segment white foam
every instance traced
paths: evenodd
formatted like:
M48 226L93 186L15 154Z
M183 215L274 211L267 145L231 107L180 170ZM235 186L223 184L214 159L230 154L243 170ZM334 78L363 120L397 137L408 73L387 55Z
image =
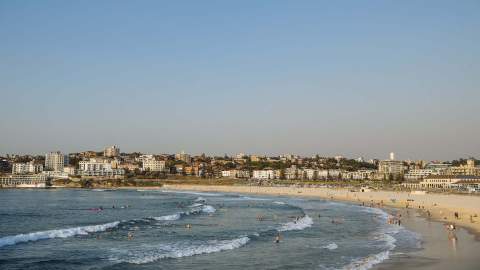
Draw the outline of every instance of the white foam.
M31 242L40 240L58 238L64 238L71 237L77 235L87 235L88 233L99 232L105 231L105 230L116 227L120 222L116 221L110 223L70 228L53 230L35 232L31 233L8 236L0 238L0 247L12 245L19 243Z
M191 208L202 206L204 204L199 203L195 203L189 206Z
M313 220L307 215L303 217L296 221L288 222L282 225L278 230L279 231L287 231L298 230L302 230L306 228L311 227L313 224Z
M205 205L203 206L201 211L207 213L212 213L216 212L216 209L213 207L209 205Z
M186 191L168 190L161 190L161 192L168 193L188 194L204 196L222 196L222 194L214 193L200 192Z
M335 243L331 243L322 247L323 248L331 250L334 250L338 248L338 245Z
M243 237L231 240L217 240L209 241L205 244L195 245L181 243L169 244L161 244L147 251L141 250L127 252L125 258L116 258L112 257L111 259L117 261L126 262L134 264L141 264L150 263L161 259L172 258L177 258L193 256L203 254L219 252L239 248L247 244L250 239L247 237Z
M275 201L272 203L280 205L284 205L287 203L279 201Z
M345 270L366 270L371 268L375 265L380 263L388 259L390 251L387 250L361 259L356 260L351 263L343 268Z
M168 215L157 217L151 217L154 219L158 221L170 221L177 220L181 218L181 214L179 213L175 213L177 214Z

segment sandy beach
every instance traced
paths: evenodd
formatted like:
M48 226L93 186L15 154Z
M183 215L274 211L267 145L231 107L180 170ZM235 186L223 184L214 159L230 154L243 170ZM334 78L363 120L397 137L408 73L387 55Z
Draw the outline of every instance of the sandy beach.
M423 194L414 194L406 192L379 191L359 192L352 192L347 189L290 187L272 187L250 186L221 186L199 185L164 185L165 189L226 192L277 195L314 197L333 200L353 202L367 206L377 206L411 209L416 209L428 216L430 212L430 219L447 223L453 223L457 226L463 227L471 231L477 235L480 235L480 196L466 195L448 195L431 193ZM458 218L455 218L455 212L458 212Z
M392 253L390 259L373 267L372 269L459 269L478 269L478 250L480 250L480 241L478 241L480 233L480 219L476 216L480 211L480 196L448 195L428 193L422 195L403 192L377 191L361 192L351 192L345 189L314 188L277 187L241 186L168 185L162 188L164 189L198 191L245 193L263 195L307 197L318 198L362 204L366 206L380 207L393 215L402 214L402 224L410 230L420 234L422 241L422 249L416 252L408 253ZM456 225L456 240L451 240L444 224L452 224ZM458 218L455 218L454 212L458 212Z

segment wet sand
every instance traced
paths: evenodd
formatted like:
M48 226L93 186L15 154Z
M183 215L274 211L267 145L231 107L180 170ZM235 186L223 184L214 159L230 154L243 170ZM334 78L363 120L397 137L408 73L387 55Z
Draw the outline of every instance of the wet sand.
M452 240L449 235L442 222L432 220L424 216L417 210L398 209L386 208L387 212L394 214L398 213L402 213L402 225L408 229L421 234L422 244L422 249L411 253L400 254L393 252L389 259L380 264L373 267L372 269L400 269L437 270L450 269L461 270L465 269L472 270L476 270L480 269L480 241L475 240L476 236L463 228L457 227L455 234L457 240Z

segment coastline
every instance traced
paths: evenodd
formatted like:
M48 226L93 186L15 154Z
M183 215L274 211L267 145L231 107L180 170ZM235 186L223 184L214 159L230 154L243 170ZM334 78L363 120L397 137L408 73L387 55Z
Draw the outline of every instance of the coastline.
M449 195L432 193L422 194L412 194L408 192L379 191L359 192L351 192L347 189L343 188L316 188L294 187L242 186L189 185L181 184L174 185L164 185L163 187L145 188L134 188L137 189L166 189L179 190L202 191L210 191L230 193L244 193L264 195L290 196L318 198L337 201L341 201L361 204L362 202L366 206L375 206L390 207L400 209L415 209L426 215L428 210L430 213L429 220L446 223L451 223L464 228L473 234L480 240L480 196L462 195L453 194ZM453 216L456 211L459 215L458 220Z
M407 269L430 270L436 269L444 270L456 268L457 270L466 269L478 269L478 250L480 250L480 234L478 218L474 219L475 223L468 224L463 216L468 213L472 213L480 207L480 197L456 195L430 194L418 195L405 192L376 191L366 192L351 192L345 189L314 188L278 187L238 186L165 185L161 188L147 188L151 189L196 191L205 192L242 193L262 195L302 197L316 198L349 203L363 203L368 206L378 207L392 215L402 214L402 225L409 230L416 232L421 236L421 250L405 253L391 253L388 259L374 265L369 269L380 270L384 269L395 270ZM450 239L443 223L451 223L455 222L457 229L455 233L456 240ZM460 218L458 222L453 216L456 211L460 213ZM430 218L426 213L427 209L431 214ZM464 200L463 207L453 208L461 205ZM389 198L396 198L394 202ZM409 208L405 207L408 202Z

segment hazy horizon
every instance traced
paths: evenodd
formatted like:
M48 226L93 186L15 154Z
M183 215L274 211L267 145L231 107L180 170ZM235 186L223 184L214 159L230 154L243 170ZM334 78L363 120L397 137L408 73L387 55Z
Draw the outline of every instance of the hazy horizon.
M0 131L0 153L42 153L59 150L66 153L90 150L100 151L106 146L117 144L123 152L176 153L181 151L221 155L238 153L275 155L291 153L306 156L314 155L377 158L386 159L392 150L399 159L447 160L480 155L478 108L480 97L480 1L334 1L240 1L236 2L208 1L143 1L137 2L115 1L0 1Z

